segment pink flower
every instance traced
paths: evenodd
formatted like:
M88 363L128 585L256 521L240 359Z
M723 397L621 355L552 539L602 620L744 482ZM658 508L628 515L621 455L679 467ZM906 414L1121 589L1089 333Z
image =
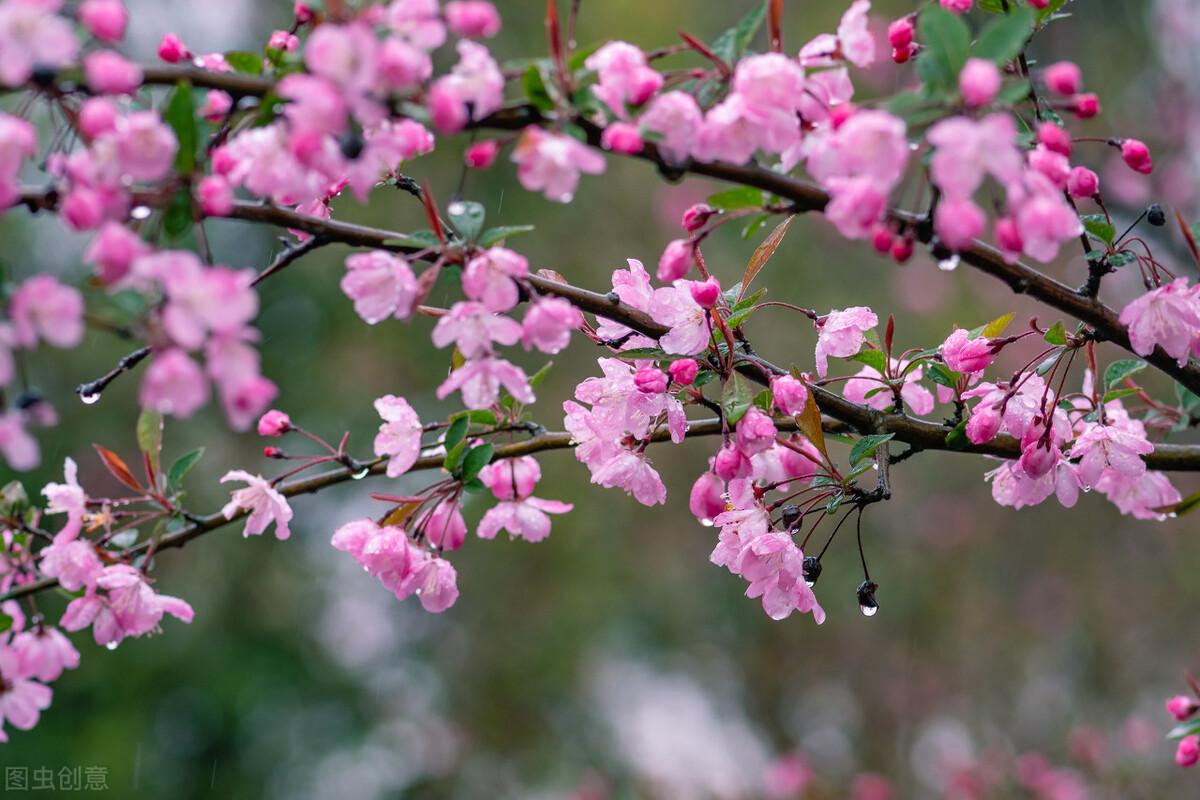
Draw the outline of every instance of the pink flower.
M0 725L6 721L19 730L29 730L36 726L41 712L50 706L53 691L48 687L31 679L33 675L28 666L23 663L15 649L5 647L0 649ZM7 741L8 737L0 727L0 741Z
M156 112L137 112L118 118L113 136L120 169L123 176L135 181L156 181L165 176L171 169L178 147L178 142L171 128L164 123Z
M497 401L501 385L519 402L527 404L534 402L535 398L525 373L518 367L505 360L489 356L468 362L454 371L437 389L436 396L441 400L455 391L461 390L463 403L466 408L475 410L488 408Z
M477 533L481 538L492 539L502 530L507 530L511 536L524 539L529 542L540 542L549 535L551 524L548 514L564 514L574 509L572 504L532 497L528 497L519 501L505 501L488 510L480 522Z
M986 227L986 217L983 211L970 199L947 196L938 204L934 217L934 229L942 243L951 250L961 251L969 248Z
M1030 168L1043 176L1061 190L1066 190L1071 168L1068 158L1060 152L1056 152L1043 144L1039 145L1028 152L1027 157Z
M388 477L395 478L408 471L419 457L423 427L416 413L405 399L390 394L376 400L374 404L377 411L384 422L380 427L374 443L375 455L389 457L387 468Z
M299 38L285 30L277 30L273 31L268 40L267 48L278 50L285 52L295 52L299 47Z
M1183 767L1190 767L1196 764L1200 759L1200 736L1196 735L1189 735L1180 740L1175 755L1175 761L1178 766Z
M257 427L257 431L260 436L269 437L277 437L291 431L293 428L289 415L273 408L260 418Z
M931 179L948 197L969 198L977 189L985 176L989 173L1006 186L1018 177L1022 168L1022 157L1016 146L1016 127L1010 115L997 113L977 121L962 117L953 117L937 123L927 132L927 139L936 149L930 164Z
M40 452L37 441L26 430L22 416L19 411L11 409L0 415L0 451L11 469L18 471L26 471L35 468L40 462Z
M1140 173L1149 174L1153 171L1153 161L1149 149L1142 141L1135 139L1124 139L1121 144L1121 155L1126 164L1132 169Z
M354 303L355 310L363 320L372 325L390 317L405 319L410 315L418 293L418 283L410 267L401 256L378 250L373 252L350 255L345 262L347 272L341 282L341 289Z
M584 320L580 311L567 300L563 298L540 297L531 303L522 324L522 340L526 350L534 348L542 352L552 354L560 352L568 346L571 332L583 325Z
M671 379L681 386L691 385L696 379L699 369L697 362L693 359L689 358L683 358L672 362L668 369Z
M770 384L772 392L774 405L780 412L786 415L794 415L802 413L808 402L808 391L803 382L790 375L773 376Z
M20 174L26 160L37 154L37 138L35 128L24 119L6 114L0 113L0 210L9 207L20 198Z
M451 31L460 36L480 38L491 38L498 34L501 28L501 18L494 5L486 0L452 0L443 7L446 22Z
M115 52L103 50L88 55L84 61L84 71L87 84L93 91L103 94L132 94L141 86L143 78L141 67Z
M878 325L878 318L869 308L859 306L839 311L833 309L818 325L818 337L815 353L815 358L819 376L826 377L828 366L828 357L849 357L857 354L864 344L864 333Z
M470 121L483 119L503 106L504 80L502 72L486 47L470 40L460 40L456 47L460 59L450 72L436 80L430 90L428 100L434 125L443 132L452 133L462 129Z
M79 110L79 126L82 133L88 139L94 139L102 135L116 130L120 117L120 113L115 102L111 98L103 97L93 97L84 101Z
M1079 166L1072 169L1068 179L1067 187L1070 194L1075 198L1094 197L1099 191L1099 178L1095 172L1085 167Z
M1109 482L1136 482L1146 473L1146 466L1141 456L1153 452L1154 447L1146 438L1144 432L1117 425L1103 425L1096 423L1084 423L1085 427L1072 444L1071 456L1078 459L1077 473L1086 486L1097 486L1104 479Z
M107 222L102 225L85 252L84 260L96 266L97 275L104 284L111 285L120 282L129 272L134 261L141 257L150 253L151 249L138 235L119 223Z
M163 326L173 340L182 347L192 349L200 348L208 334L228 334L241 330L256 315L258 308L258 297L252 286L255 273L253 269L235 270L223 267L204 268L193 258L191 268L159 275L168 301L163 311Z
M451 607L457 600L459 593L456 582L456 571L449 561L443 558L431 556L423 551L415 551L414 556L414 566L411 573L398 587L397 596L412 594L416 594L425 610L432 613L439 613Z
M440 18L437 0L394 0L387 8L386 21L393 35L414 46L426 50L434 50L444 43L446 36L446 30Z
M1065 96L1071 96L1076 94L1081 90L1082 76L1080 68L1074 63L1067 61L1060 61L1047 66L1043 75L1047 87L1054 93Z
M641 262L635 259L627 259L628 268L624 270L614 270L611 277L612 289L624 304L641 311L648 312L655 290L651 285L649 275ZM623 325L602 318L596 332L601 336L611 339L616 339L628 336L633 331Z
M715 276L710 276L703 281L694 281L690 282L689 290L694 301L703 308L710 309L717 304L721 296L721 287Z
M528 275L528 262L524 257L514 251L501 247L493 247L468 262L462 278L463 290L469 298L480 301L488 310L495 312L508 311L516 305L519 299L518 287L514 280Z
M887 195L871 178L830 178L826 185L832 199L825 209L825 217L848 239L863 239L875 230L887 207Z
M774 445L777 432L775 425L770 416L762 411L756 406L751 406L744 414L736 425L737 447L746 457L751 457L768 449Z
M1073 111L1080 119L1088 119L1096 116L1101 112L1101 108L1097 95L1090 93L1083 93L1075 96L1073 100Z
M551 201L567 203L572 199L578 186L579 175L583 173L596 175L604 172L605 166L604 158L570 136L545 131L536 126L529 126L524 130L512 154L512 159L518 166L518 179L524 188L530 191L540 191Z
M1110 486L1102 484L1098 487L1105 495L1122 513L1131 515L1136 519L1161 521L1168 518L1168 514L1158 509L1179 503L1182 497L1163 472L1148 471L1137 481L1120 481Z
M646 102L663 84L663 77L649 66L645 55L640 48L623 41L613 41L604 45L586 59L585 68L597 72L598 84L592 88L597 97L603 102L620 118L626 118L626 105L639 106Z
M656 367L647 365L639 368L634 376L634 383L638 391L647 394L660 394L666 391L669 385L669 379L666 373Z
M1166 704L1167 712L1178 721L1185 721L1195 714L1200 707L1196 700L1190 697L1182 695L1176 695L1168 700Z
M193 57L190 51L177 35L172 33L168 33L163 36L157 52L159 58L166 63L177 63Z
M464 156L465 163L472 169L486 169L492 166L500 150L500 143L494 139L490 139L471 144L467 149Z
M799 136L799 127L796 115L805 87L804 71L797 62L779 53L746 56L738 62L733 81L733 92L738 102L726 108L736 111L735 116L749 126L750 138L749 152L741 157L730 157L730 161L742 161L752 153L755 142L764 151L781 153L796 142Z
M655 321L671 329L659 341L664 351L670 354L689 355L700 353L708 348L711 336L711 329L706 309L699 305L693 297L689 281L677 280L673 286L656 290L649 311Z
M96 582L96 588L106 593L103 597L94 590L70 602L59 624L67 631L78 631L89 625L93 626L93 636L97 644L114 646L127 637L138 637L157 630L164 614L170 614L187 623L192 621L194 612L190 605L181 599L156 593L146 582L144 575L128 565L118 564L106 567Z
M692 95L679 91L670 91L655 97L638 121L643 129L660 134L662 138L658 143L658 150L669 163L680 163L686 161L692 151L697 133L702 126L703 118L701 110Z
M678 239L670 241L660 257L657 273L658 280L665 282L672 282L681 278L690 271L693 261L693 250L691 242L685 239Z
M876 55L874 38L868 28L869 0L855 0L842 16L836 35L820 34L801 48L798 58L801 65L807 67L833 66L839 58L861 67L871 66Z
M896 401L893 391L881 382L881 373L873 367L865 366L851 380L847 381L843 389L843 395L847 400L882 411L892 408ZM920 416L928 414L934 409L934 395L918 382L922 377L922 368L916 367L906 371L907 362L892 360L893 373L904 373L903 382L900 392L900 398L908 412Z
M991 60L976 58L969 58L963 68L959 77L959 85L960 91L967 106L973 108L980 108L989 104L994 100L1002 85L1002 76L999 70Z
M980 373L995 360L991 341L985 337L970 338L969 332L964 329L956 329L942 344L939 348L947 367L953 371L965 374Z
M1178 278L1173 281L1148 292L1128 304L1120 314L1120 322L1128 328L1131 347L1136 354L1143 356L1150 355L1158 345L1181 366L1186 364L1196 342L1200 340L1200 292L1187 286L1187 278Z
M494 314L478 302L458 302L451 307L448 313L440 318L432 333L432 341L438 347L443 348L453 343L465 359L473 359L492 354L494 341L507 346L514 344L522 337L522 326L510 317Z
M246 488L235 490L232 494L230 502L223 507L222 513L227 520L232 520L239 511L250 512L243 533L244 537L261 534L274 522L277 540L286 540L290 537L289 523L292 518L293 513L285 497L281 494L267 481L260 476L251 474L242 470L233 470L225 474L221 479L221 483L232 481L241 481L247 484Z
M605 149L627 155L639 153L644 147L644 142L638 128L630 123L614 122L604 129L601 136L601 146Z
M1047 263L1056 257L1062 243L1077 237L1084 231L1078 215L1065 200L1061 189L1040 173L1028 170L1020 183L1008 186L1008 202L1010 209L1015 209L1014 218L1027 256Z
M650 464L644 454L626 450L618 454L598 469L592 475L592 482L606 488L621 488L643 505L649 506L666 503L666 490L658 473Z
M14 635L11 648L18 656L21 666L30 675L40 681L48 683L58 679L66 669L76 669L80 664L80 654L66 636L54 626L43 624L32 630L26 630Z
M63 529L56 536L56 540L68 541L76 537L81 530L82 522L87 510L87 496L77 481L77 466L74 460L68 457L64 463L65 484L49 483L42 489L42 493L47 499L46 514L67 514L67 522Z
M893 48L900 49L907 48L913 41L915 27L911 16L907 16L896 20L889 25L888 30L888 37L889 43Z
M93 585L102 572L104 567L98 556L94 545L89 540L70 538L78 534L77 530L68 536L69 530L65 530L56 537L52 544L40 551L40 566L42 573L48 577L57 578L61 586L68 591L74 592Z
M80 45L69 22L56 14L58 4L51 2L10 2L0 3L0 84L15 87L26 82L30 77L35 66L61 68L70 66L76 59Z
M83 298L78 290L64 285L51 275L37 275L26 280L12 295L9 308L15 342L20 347L33 348L39 340L59 348L73 348L83 340Z
M689 499L689 509L694 516L703 523L711 525L714 519L725 511L726 506L725 495L725 483L714 472L706 472L701 474L692 487Z
M430 544L439 549L452 551L458 549L465 540L467 529L457 501L447 498L439 503L423 516L418 523L418 528L423 531Z
M956 13L964 13L970 10L972 4L972 0L940 0L940 5L944 8Z
M116 42L123 38L128 21L128 13L121 0L85 0L78 9L78 19L88 31L99 40L110 43Z
M1072 139L1070 134L1060 125L1047 121L1038 126L1037 133L1037 141L1048 149L1064 156L1070 156L1072 151Z
M222 217L231 214L235 206L235 199L232 187L226 179L220 176L210 175L204 177L197 186L196 193L201 209L206 216Z
M814 145L808 159L809 169L818 180L825 182L832 178L862 177L871 179L881 192L888 192L903 175L909 156L905 122L899 118L882 111L861 111L854 114L837 128L835 133L819 145Z

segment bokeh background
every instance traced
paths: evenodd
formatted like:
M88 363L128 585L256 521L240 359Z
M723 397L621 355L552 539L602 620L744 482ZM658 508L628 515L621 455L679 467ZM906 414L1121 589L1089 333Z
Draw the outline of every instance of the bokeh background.
M1174 768L1162 700L1184 688L1184 670L1199 667L1196 518L1154 524L1124 518L1102 498L1085 496L1072 512L1053 503L1016 513L991 502L982 459L927 453L894 470L894 500L866 514L864 536L882 611L873 619L860 616L853 592L861 576L850 537L832 549L817 592L830 618L818 628L807 615L773 623L742 593L744 583L707 562L716 535L686 513L687 490L712 446L703 440L652 454L670 489L667 506L644 509L622 494L589 486L587 471L566 452L545 455L539 495L576 503L544 543L471 540L455 557L463 596L449 612L435 616L394 598L327 543L339 523L378 511L368 491L404 492L426 478L356 483L295 501L294 536L286 543L224 529L158 559L159 589L189 599L198 614L190 627L168 619L163 635L128 641L111 653L78 634L83 666L54 683L54 702L34 732L16 733L0 752L0 766L107 766L114 796L193 798L758 797L811 770L806 797L868 797L869 773L887 778L896 798L987 797L1187 798L1200 796L1200 776ZM1195 218L1194 103L1185 78L1195 75L1200 3L1077 0L1034 48L1035 60L1078 60L1107 113L1077 129L1090 135L1139 135L1151 143L1159 169L1149 182L1107 168L1108 148L1080 149L1077 161L1099 169L1120 220L1156 199ZM377 422L370 400L386 392L404 394L428 420L455 410L432 396L448 360L428 342L428 322L363 325L337 288L346 249L331 247L308 257L262 288L264 372L283 390L278 404L303 426L334 438L345 430L365 456ZM519 189L509 163L467 178L465 197L485 203L491 224L537 223L537 232L512 241L539 267L553 267L578 284L603 290L627 257L655 263L683 208L721 187L700 180L666 185L644 164L611 160L604 178L585 179L574 204L560 207ZM825 222L799 219L762 278L772 297L822 309L860 303L897 316L901 346L933 346L957 323L970 328L1009 311L1052 319L971 270L941 271L923 254L901 268L839 238ZM32 488L57 477L66 455L80 460L84 485L116 491L90 451L91 441L131 454L137 379L121 379L96 406L80 406L70 389L106 371L129 344L97 334L75 353L41 352L27 366L30 378L60 410L61 426L43 433L44 467L26 478ZM128 0L135 21L127 50L149 59L163 31L178 33L196 51L255 48L290 16L290 2ZM751 8L751 0L584 0L579 41L624 38L648 48L672 42L679 28L709 40ZM254 433L234 435L213 408L166 429L169 457L203 444L208 454L189 480L192 508L205 513L225 502L216 478L232 467L271 474ZM15 211L0 219L0 259L13 278L48 270L80 283L82 240L56 221ZM749 329L759 350L776 362L810 366L813 332L805 322L773 309L757 316ZM579 341L555 361L534 411L550 429L561 428L559 405L581 378L596 373L595 352ZM544 54L540 2L499 2L506 26L493 48L500 59ZM209 228L219 262L260 267L270 260L277 232L226 222ZM343 200L337 217L400 230L425 227L411 197L380 190L367 208ZM787 2L787 50L836 25L844 2ZM446 139L410 170L448 198L458 181L463 142ZM716 237L706 254L724 283L737 281L753 246L732 233ZM1060 787L1037 795L1017 781L1015 758L1044 755ZM862 77L865 95L887 93L911 77L888 63ZM1148 233L1159 257L1187 268L1169 228ZM1122 305L1138 288L1135 274L1105 280L1108 302ZM1050 270L1070 283L1083 281L1083 259L1071 250ZM913 10L912 2L878 2L879 21ZM46 596L41 609L56 616L64 600ZM1188 494L1200 481L1181 475L1176 484ZM542 363L523 353L515 357L532 371ZM478 501L467 509L472 523L486 510Z

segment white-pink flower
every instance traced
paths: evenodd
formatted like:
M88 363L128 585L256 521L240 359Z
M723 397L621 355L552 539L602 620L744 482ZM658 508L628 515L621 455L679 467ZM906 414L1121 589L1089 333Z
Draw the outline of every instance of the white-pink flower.
M649 313L655 321L670 328L669 332L659 339L664 352L681 355L694 355L708 349L712 335L707 310L695 301L691 289L693 282L681 279L674 282L673 286L656 290L650 305Z
M30 730L37 724L41 711L49 707L52 697L52 689L34 680L32 671L27 664L23 664L18 652L9 647L0 647L0 742L6 742L8 738L2 727L6 721L19 730Z
M83 340L83 317L84 305L82 295L77 289L64 285L52 276L43 274L32 277L23 282L12 295L9 308L16 345L26 348L33 348L39 340L60 348L73 348Z
M1122 310L1119 319L1128 329L1132 349L1137 355L1148 356L1159 346L1182 367L1200 342L1200 290L1188 286L1187 278L1178 278L1171 282L1147 292L1131 302Z
M60 624L66 631L79 631L91 624L95 641L101 645L114 646L127 637L139 637L156 630L165 613L190 624L194 616L193 608L183 599L156 593L149 585L141 572L125 564L106 566L94 585L85 595L72 601L65 611Z
M466 408L476 410L488 408L497 401L502 386L519 402L527 404L534 402L535 397L526 375L520 368L503 359L490 356L470 361L454 371L438 388L436 394L441 400L453 392L461 390L463 403Z
M261 534L274 522L276 539L285 540L290 536L289 524L293 513L285 497L260 475L254 475L242 470L234 470L225 474L221 479L221 483L232 481L241 481L247 484L245 488L234 490L230 500L221 511L227 520L231 520L240 511L250 512L243 533L244 537Z
M525 129L513 151L512 159L518 166L518 179L526 190L542 192L549 200L565 203L571 201L576 191L581 173L597 175L605 171L605 162L603 157L591 150L587 146L568 135L549 132L535 126L530 126Z
M415 411L405 399L390 394L375 400L375 408L384 421L381 425L374 441L374 451L376 456L388 456L387 476L395 478L408 471L419 456L423 427Z
M521 339L522 326L511 318L494 313L478 302L457 302L439 320L432 333L432 341L439 349L453 344L465 359L473 359L494 353L493 343L511 346Z
M528 262L524 257L514 251L501 247L492 247L469 261L463 274L462 283L465 294L471 299L480 301L489 311L502 312L512 309L520 299L515 279L528 275Z
M355 310L363 320L372 325L390 317L405 319L410 315L418 293L418 285L415 277L407 262L401 256L378 250L349 256L345 262L347 271L341 282L341 289L354 303Z
M818 326L818 338L815 350L815 358L819 375L824 378L827 373L829 357L849 357L858 353L865 340L864 332L878 326L878 317L869 307L851 307L843 310L832 310Z

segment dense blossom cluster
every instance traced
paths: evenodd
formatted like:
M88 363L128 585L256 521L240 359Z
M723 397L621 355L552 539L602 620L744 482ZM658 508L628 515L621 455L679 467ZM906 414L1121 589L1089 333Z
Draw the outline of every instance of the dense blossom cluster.
M556 12L549 21L551 59L507 69L483 43L502 29L496 7L484 0L295 5L294 25L272 33L261 52L194 54L177 34L164 35L157 54L182 80L160 98L147 83L169 82L117 53L129 16L120 0L0 0L0 84L48 100L71 136L42 137L25 114L0 113L0 206L55 211L67 227L90 236L84 257L98 301L125 314L118 330L146 344L100 380L79 387L85 404L143 360L138 437L147 471L144 485L113 452L99 448L106 467L135 497L89 498L68 458L65 481L44 487L45 510L6 494L0 589L17 594L51 580L73 595L58 625L108 646L157 630L165 614L190 622L191 606L152 588L150 558L168 528L177 541L243 519L245 535L291 536L290 477L323 464L338 468L316 481L383 473L410 494L376 494L386 511L339 526L331 541L394 594L440 613L458 600L457 574L447 555L464 545L478 505L477 537L542 541L572 504L536 496L539 446L571 446L595 482L649 506L667 503L667 486L651 459L651 445L701 434L718 436L687 500L692 514L719 533L710 561L743 579L770 618L826 614L814 593L824 554L853 515L865 578L855 594L865 615L879 609L860 539L865 508L890 498L889 468L937 440L941 449L984 448L1007 457L986 475L997 503L1018 508L1056 497L1068 508L1092 488L1136 519L1165 519L1181 507L1181 493L1148 462L1165 436L1194 424L1199 403L1183 386L1176 406L1153 400L1133 378L1148 362L1126 359L1099 370L1097 343L1127 333L1129 350L1178 378L1200 357L1200 287L1168 272L1141 237L1118 236L1096 173L1082 162L1093 144L1109 147L1136 179L1153 171L1151 151L1139 139L1077 137L1070 127L1101 111L1075 63L1026 64L1028 40L1052 21L1048 1L1011 2L974 33L964 18L971 0L943 0L888 25L886 46L871 23L870 0L853 0L834 30L785 53L774 3L768 53L748 50L766 6L710 46L687 33L680 48L649 52L622 40L577 53L561 39ZM896 349L896 321L860 304L816 313L751 288L800 211L819 209L838 232L902 263L927 243L946 269L970 256L998 274L1022 257L1049 263L1074 239L1085 246L1090 299L1103 276L1135 262L1146 293L1069 331L1060 322L1006 334L1012 314L923 348ZM451 367L435 394L455 409L443 416L390 393L373 401L381 420L368 461L299 427L281 410L257 349L258 282L332 240L353 244L339 287L368 326L436 319L428 333ZM648 157L667 175L712 163L747 185L687 208L653 275L635 258L613 272L607 297L576 288L508 246L520 228L484 228L484 207L456 196L446 207L400 169L469 128L464 168L490 169L507 149L520 185L558 203L572 200L583 176L604 173L607 153ZM11 288L0 324L0 454L14 470L33 469L41 458L28 426L54 423L50 403L16 388L20 358L41 344L73 349L91 321L81 291L51 275L27 275ZM224 473L232 495L219 514L201 518L183 508L179 482L199 455L160 469L162 417L189 418L208 403L214 391L232 429L317 444L319 455L299 455L268 445L265 457L297 465L274 478L239 468ZM60 630L6 602L10 628L0 639L0 717L23 729L51 702L49 684L80 658ZM600 349L599 375L584 379L562 405L564 434L548 435L528 413L542 372L529 374L515 348L552 356L568 347L573 333ZM212 264L203 222L228 215L291 228L277 259L263 271ZM335 198L347 190L361 203L382 186L417 194L430 229L397 235L329 226ZM745 331L752 314L774 305L812 322L812 358L787 371L759 357ZM745 220L747 236L778 217L738 282L704 259L704 240L727 222ZM889 45L894 63L920 65L893 103L856 102L853 71L877 65ZM848 465L829 453L823 412L852 434ZM929 203L921 214L893 209L913 185ZM659 68L660 57L687 52L703 65L685 70ZM1065 389L1076 358L1087 361L1079 392ZM1193 734L1181 741L1179 763L1200 760ZM419 485L409 473L433 469L438 479ZM58 514L66 523L52 535L41 520ZM824 522L832 529L819 548L809 540ZM44 190L22 184L43 167ZM164 528L143 539L136 527L154 522ZM1163 209L1151 206L1148 223L1162 225ZM1196 712L1172 700L1179 720ZM689 408L718 415L689 421Z

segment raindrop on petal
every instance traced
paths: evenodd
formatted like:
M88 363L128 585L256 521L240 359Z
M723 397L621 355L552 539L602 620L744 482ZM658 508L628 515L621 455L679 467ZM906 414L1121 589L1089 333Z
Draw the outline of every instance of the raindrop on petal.
M948 258L938 261L937 265L939 269L946 272L950 272L956 270L962 260L959 255L955 254Z
M133 208L130 213L133 219L140 220L147 219L151 213L151 209L144 205L140 205Z

